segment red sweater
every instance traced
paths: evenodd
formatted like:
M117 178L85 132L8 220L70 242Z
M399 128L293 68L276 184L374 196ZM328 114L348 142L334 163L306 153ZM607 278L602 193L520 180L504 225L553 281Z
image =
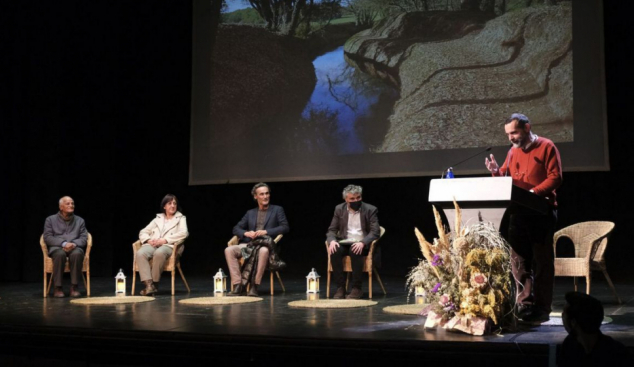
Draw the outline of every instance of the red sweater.
M539 137L532 143L526 151L521 148L514 148L510 149L504 162L495 176L505 176L508 167L508 176L511 176L515 185L528 190L532 189L535 194L543 197L547 197L549 202L555 207L557 207L556 194L555 190L562 184L562 171L560 154L552 141L546 138Z

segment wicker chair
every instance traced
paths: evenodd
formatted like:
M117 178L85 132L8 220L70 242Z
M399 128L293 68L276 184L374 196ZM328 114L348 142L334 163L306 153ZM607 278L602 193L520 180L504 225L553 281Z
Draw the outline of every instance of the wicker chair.
M190 288L186 280L180 265L180 256L177 255L179 246L183 246L183 243L174 246L172 256L170 256L165 265L163 271L167 271L171 272L171 296L175 295L175 275L177 269L187 289L187 293L191 292ZM132 244L134 257L133 266L133 275L131 295L135 295L136 274L139 270L136 261L136 257L137 251L141 248L142 244L140 240L138 240ZM152 266L152 259L150 259L150 266Z
M591 270L601 270L620 305L621 301L607 272L604 256L608 241L609 236L616 225L612 222L602 221L590 221L572 225L560 230L554 234L554 249L556 253L557 242L560 238L566 237L573 241L575 252L575 257L571 258L555 258L555 276L570 276L574 277L574 283L575 291L577 291L577 277L586 277L586 293L590 295L591 281Z
M40 238L40 244L43 254L44 273L43 274L43 297L46 298L49 294L52 281L53 266L53 262L48 253L48 248L42 235ZM82 275L87 292L87 296L89 297L91 292L90 285L90 253L92 245L92 237L90 233L88 233L88 237L82 269ZM69 274L70 268L68 258L65 264L64 272ZM50 277L46 276L50 273ZM85 277L83 274L85 272Z
M270 271L270 269L269 268L270 274L270 294L274 296L274 272L282 288L282 291L285 292L285 287L280 276L279 271ZM233 236L230 240L227 245L228 247L231 246L238 245L239 243L239 239L237 236ZM276 244L277 243L282 239L283 235L278 235L274 240ZM240 262L241 267L244 261L241 257ZM232 283L231 288L233 288L233 284Z
M372 299L372 277L373 273L376 274L377 279L385 296L386 292L377 269L373 263L373 254L378 242L385 232L384 228L380 226L380 237L371 243L369 252L364 261L363 272L367 272L368 274L369 298ZM328 256L327 281L327 298L330 298L330 286L332 267L330 256L328 252L329 245L326 240L326 249ZM350 256L343 256L343 264L344 272L347 272L346 289L348 288L348 284L351 272L352 272L351 261Z

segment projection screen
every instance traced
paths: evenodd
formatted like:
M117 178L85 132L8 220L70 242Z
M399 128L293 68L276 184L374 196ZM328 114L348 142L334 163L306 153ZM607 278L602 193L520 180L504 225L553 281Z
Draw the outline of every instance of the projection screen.
M400 11L386 5L373 20L373 28L352 11L361 0L314 2L312 13L303 8L292 18L267 20L243 0L228 0L223 7L222 24L213 22L212 1L193 1L193 41L190 185L267 181L314 180L369 177L440 176L445 169L475 154L474 158L454 167L456 176L486 173L483 150L490 146L494 156L502 158L510 147L502 123L515 111L529 116L535 134L552 139L560 150L564 171L592 171L609 170L604 80L602 3L597 0L535 1L528 7L525 1L422 1L429 9Z

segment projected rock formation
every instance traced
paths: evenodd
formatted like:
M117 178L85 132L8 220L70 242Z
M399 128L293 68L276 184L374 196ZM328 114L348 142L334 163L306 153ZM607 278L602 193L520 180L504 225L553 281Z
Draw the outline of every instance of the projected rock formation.
M361 32L347 42L344 49L356 65L399 86L400 96L389 119L389 130L377 152L392 152L459 148L506 144L506 137L500 133L503 119L512 112L519 111L531 117L536 134L547 136L556 142L573 141L572 28L571 3L562 3L555 6L531 7L510 12L490 20L484 19L482 13L408 13L388 18L372 29Z

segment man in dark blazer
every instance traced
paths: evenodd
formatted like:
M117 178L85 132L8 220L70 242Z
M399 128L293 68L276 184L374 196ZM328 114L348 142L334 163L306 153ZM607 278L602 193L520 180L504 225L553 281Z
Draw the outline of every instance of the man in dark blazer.
M327 236L328 250L333 271L333 277L337 287L333 298L338 299L358 299L363 296L362 287L363 256L367 256L372 242L380 237L380 228L378 220L378 211L376 207L362 201L362 186L348 185L343 192L344 203L340 204L335 207L334 215L328 230ZM350 256L352 269L352 290L347 296L345 293L345 281L343 269L343 256Z
M251 192L255 201L257 202L258 207L247 211L247 212L240 221L233 229L233 234L239 237L239 245L235 246L230 246L225 249L225 255L231 278L231 283L234 287L230 294L235 296L242 295L246 290L242 289L241 280L241 272L239 260L242 256L242 250L249 242L258 237L267 235L274 238L281 234L287 234L290 229L283 208L275 205L270 205L270 190L267 184L262 182L255 185ZM269 249L263 246L259 249L258 258L263 260L258 262L255 284L251 284L249 296L258 296L258 288L265 270L268 263Z
M48 253L53 262L54 297L60 298L65 296L62 287L62 281L65 265L68 257L71 279L71 285L69 295L72 297L78 297L81 295L78 289L78 283L82 276L82 270L84 258L84 252L87 246L88 234L84 221L81 217L74 215L75 204L71 197L65 196L59 200L59 212L46 218L44 228L43 237L48 249Z

